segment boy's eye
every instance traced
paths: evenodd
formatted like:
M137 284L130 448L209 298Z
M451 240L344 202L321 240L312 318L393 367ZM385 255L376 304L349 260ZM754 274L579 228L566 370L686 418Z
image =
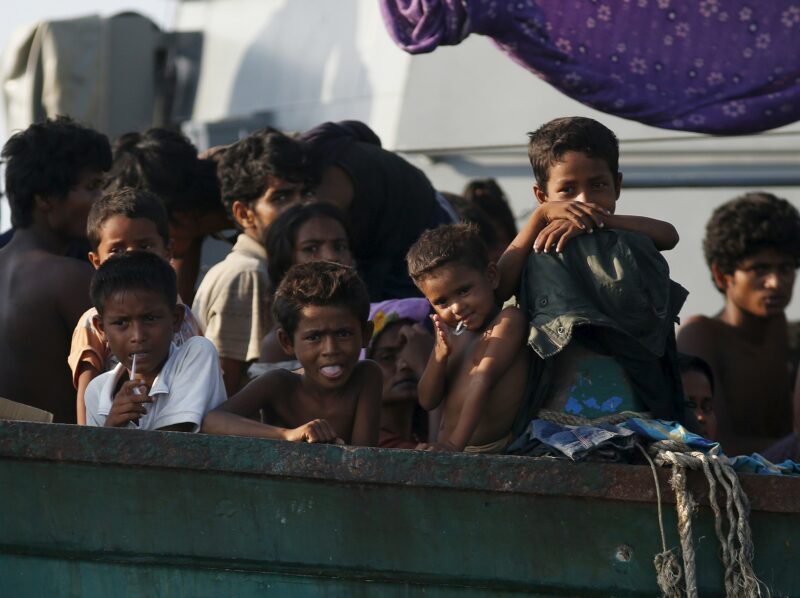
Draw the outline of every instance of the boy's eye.
M597 189L601 189L604 188L608 186L606 182L604 181L599 181L594 183L593 184L593 188Z
M271 196L270 203L277 205L282 205L290 201L291 197L291 194L287 192L279 192Z
M697 404L694 400L688 399L686 399L685 402L686 407L690 409L695 409L697 408Z
M347 243L341 242L337 242L334 247L336 251L340 252L349 251L349 246Z
M462 296L468 294L471 289L471 286L463 286L465 287L461 287L458 291L458 294Z
M318 253L319 249L319 246L315 244L311 245L307 245L303 247L302 247L301 251L308 254L314 254Z
M353 332L351 330L343 329L344 330L339 330L336 332L336 336L340 338L347 338L353 336Z
M302 196L305 198L311 198L315 196L313 189L307 189L302 192Z
M116 327L120 327L126 325L126 321L121 319L111 320L111 325Z
M315 342L319 340L320 339L320 335L315 333L313 334L309 334L304 337L304 340L311 342Z

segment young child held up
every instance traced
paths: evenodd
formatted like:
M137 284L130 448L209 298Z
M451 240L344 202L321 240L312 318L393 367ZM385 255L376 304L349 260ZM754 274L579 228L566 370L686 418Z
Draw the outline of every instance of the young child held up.
M91 249L89 259L96 269L110 257L128 251L144 251L156 254L169 262L172 244L169 235L168 215L160 199L151 192L141 189L124 188L105 195L92 205L88 216L87 233ZM114 367L118 362L94 322L97 311L93 306L81 316L73 332L68 363L71 370L73 383L77 391L77 424L86 424L84 397L86 388L92 379ZM179 330L175 333L173 340L178 347L190 338L203 335L188 306L178 303L184 314Z
M527 379L530 355L525 346L527 323L524 313L515 307L502 308L494 296L499 278L496 264L489 261L487 250L474 226L454 223L423 233L407 254L408 273L434 308L435 345L419 384L419 403L429 411L444 401L444 414L437 442L431 445L431 450L501 453L511 441L510 432L523 398Z
M217 353L212 343L200 335L190 338L179 348L172 342L181 325L185 312L184 307L177 304L177 280L175 272L161 256L142 251L131 251L109 258L98 269L92 281L91 296L98 313L95 317L95 325L103 334L111 351L119 362L115 368L94 378L87 387L85 397L87 424L95 426L118 427L136 427L147 430L197 432L206 412L224 402L225 394Z
M370 306L366 287L352 268L325 261L317 261L292 266L275 292L272 313L278 325L277 337L286 352L295 355L303 369L302 375L278 368L258 377L220 407L208 414L203 424L203 431L207 433L262 437L272 439L308 442L341 442L352 445L375 446L378 441L382 382L380 369L372 360L359 361L359 354L370 339L372 326L368 319ZM263 411L267 425L248 418L259 413Z
M313 261L324 260L354 267L355 262L350 249L350 237L347 224L341 211L333 205L317 201L293 205L280 215L272 224L266 234L267 267L272 295L292 265ZM284 363L294 356L286 354L277 339L277 326L274 326L261 343L261 362L270 363ZM260 367L255 363L247 373L251 374Z
M535 179L533 190L539 206L499 261L500 281L497 296L502 300L517 295L530 323L529 344L541 359L534 360L536 388L526 402L525 411L532 415L541 407L592 420L626 411L646 412L663 419L680 419L683 396L677 364L674 327L687 291L669 279L669 267L660 252L676 246L679 235L671 224L646 217L615 214L622 181L617 137L608 128L591 118L571 117L553 120L530 134L528 152Z

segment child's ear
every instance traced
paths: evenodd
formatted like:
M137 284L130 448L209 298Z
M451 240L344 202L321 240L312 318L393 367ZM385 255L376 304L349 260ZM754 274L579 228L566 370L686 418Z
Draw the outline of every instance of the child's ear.
M487 278L492 286L493 289L497 289L500 281L499 270L496 263L492 261L488 265L486 271Z
M231 210L234 218L241 228L246 230L253 227L253 213L248 204L241 201L237 200L233 202Z
M91 250L88 254L88 259L95 269L99 268L102 262L99 255L96 253L92 251Z
M185 318L185 306L181 304L177 304L173 311L173 329L175 333L179 332L181 326Z
M362 329L363 331L362 348L368 348L370 342L374 331L374 322L370 320L366 322Z
M171 237L165 247L164 257L166 261L171 262L173 255L174 242Z
M533 188L533 192L539 204L543 204L548 200L546 192L546 189L542 189L538 184L534 184Z
M718 290L726 293L730 277L730 276L722 272L716 263L711 263L711 272L713 281Z
M103 324L102 318L98 312L93 317L93 324L96 329L105 337L105 332Z
M284 352L289 356L294 356L293 340L286 330L282 328L278 328L276 332L277 338L280 345Z
M622 172L618 172L615 178L615 187L616 197L618 200L621 192L621 188L623 176Z

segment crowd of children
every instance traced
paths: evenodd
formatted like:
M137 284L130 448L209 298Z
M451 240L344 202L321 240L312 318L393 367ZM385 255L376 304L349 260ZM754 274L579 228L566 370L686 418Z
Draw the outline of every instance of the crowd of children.
M503 453L537 414L555 413L587 421L630 411L678 421L733 453L759 451L776 459L800 457L800 336L785 316L800 258L800 214L789 202L766 193L749 193L718 208L708 225L704 249L713 280L726 306L714 317L694 316L675 329L687 291L672 281L662 253L678 244L678 232L670 223L616 211L622 185L617 137L597 120L575 117L555 119L528 135L536 208L519 232L502 191L493 180L471 182L460 196L436 191L422 172L382 147L377 136L361 122L327 123L298 136L267 129L201 156L181 134L163 128L123 135L113 145L102 135L61 116L14 134L2 150L14 233L0 252L0 396L52 412L56 422L439 451ZM236 228L230 253L199 279L202 239Z

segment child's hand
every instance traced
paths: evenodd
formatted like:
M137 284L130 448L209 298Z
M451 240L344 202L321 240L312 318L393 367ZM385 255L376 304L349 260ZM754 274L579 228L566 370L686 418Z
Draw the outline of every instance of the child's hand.
M441 441L439 442L431 443L424 446L423 450L431 452L461 452L458 448L446 441Z
M535 240L533 248L536 253L544 252L547 253L552 249L560 253L568 240L585 233L585 229L580 228L572 222L568 220L555 220L544 227L540 232Z
M327 420L321 419L317 419L288 431L286 438L287 440L296 442L344 444L343 440L339 438L331 425Z
M438 314L435 314L431 316L434 326L434 337L435 335L434 350L435 356L438 361L442 361L446 360L450 353L451 349L449 337L450 333L449 327L446 325Z
M140 380L131 380L124 383L115 397L110 411L105 422L105 427L121 427L126 426L130 421L138 423L142 415L146 414L147 410L144 404L153 402L153 398L148 395L148 387Z
M566 220L571 222L580 229L590 233L596 228L603 228L606 217L612 215L607 210L595 204L578 201L546 201L541 207L544 216L547 223L552 223L557 220Z

